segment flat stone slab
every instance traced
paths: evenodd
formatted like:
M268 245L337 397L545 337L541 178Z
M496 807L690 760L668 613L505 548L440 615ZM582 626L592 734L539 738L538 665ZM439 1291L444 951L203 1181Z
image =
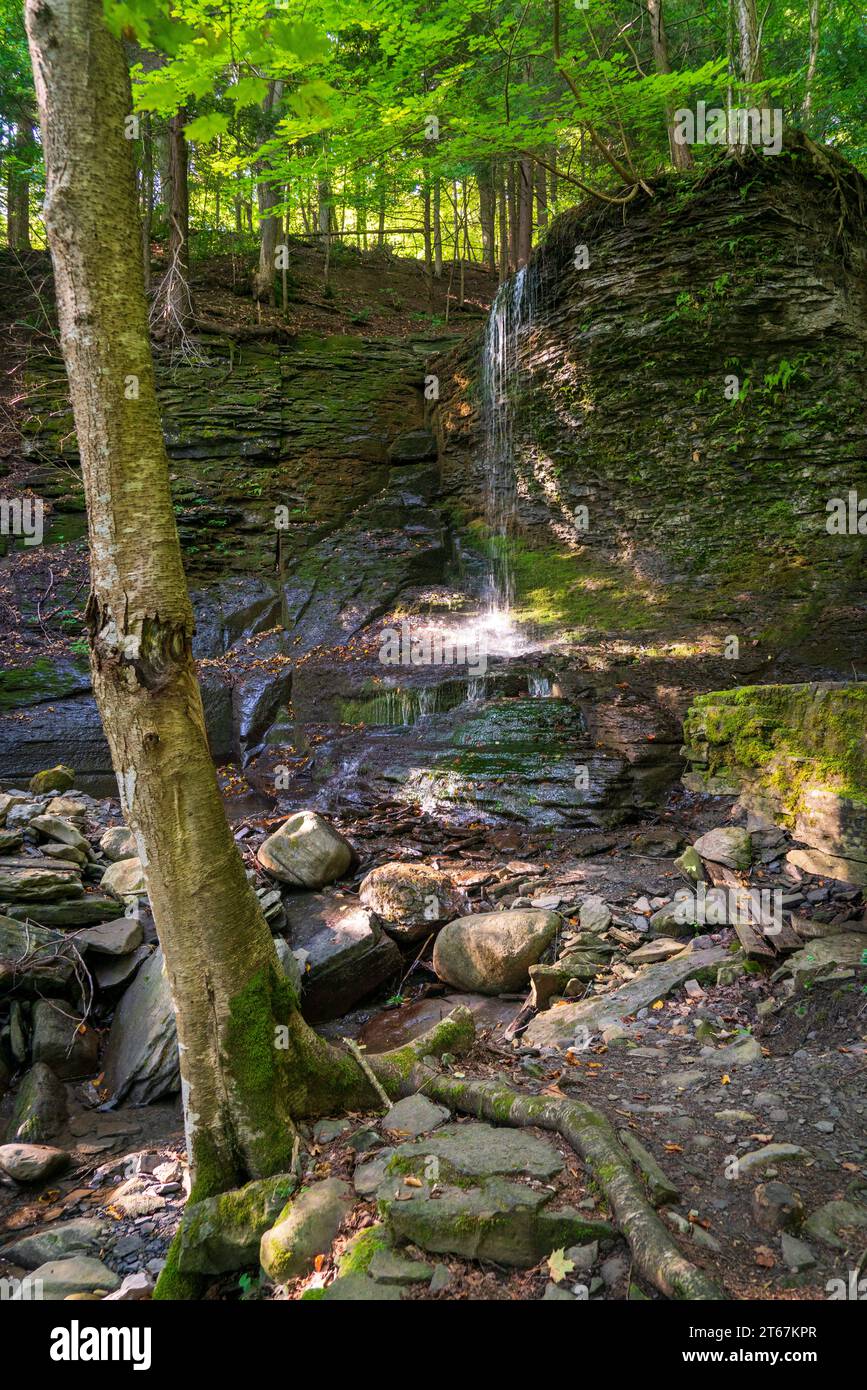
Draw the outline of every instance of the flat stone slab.
M99 1218L80 1218L56 1223L3 1247L0 1251L0 1258L27 1269L35 1269L45 1263L80 1254L96 1256L103 1245L109 1223Z
M472 1189L444 1187L434 1199L425 1191L406 1199L380 1202L387 1225L395 1239L408 1241L431 1253L450 1253L471 1259L489 1260L515 1268L529 1268L554 1250L586 1240L612 1237L616 1230L606 1222L588 1221L572 1207L550 1212L545 1209L553 1194L494 1178Z
M17 1289L12 1295L12 1300L21 1300L28 1292L30 1298L36 1297L36 1288L44 1301L62 1301L72 1294L101 1291L105 1293L114 1292L121 1284L119 1276L97 1259L82 1255L48 1262L36 1268L29 1277L30 1290Z
M433 1157L443 1160L456 1172L469 1176L490 1176L525 1175L547 1180L563 1170L563 1160L551 1145L520 1129L497 1128L487 1124L471 1122L459 1125L453 1124L417 1140L399 1146L396 1153L398 1159L416 1158L426 1161Z
M307 1019L316 1022L340 1016L355 1003L402 969L402 958L396 944L384 934L370 912L356 903L317 893L303 893L285 900L289 921L289 945L302 964L302 1009Z
M730 957L725 947L713 947L646 967L632 980L608 994L570 1004L552 1007L532 1020L525 1034L525 1042L532 1046L569 1046L580 1029L598 1032L662 998L691 978L699 978L704 971L713 972Z
M427 1134L445 1123L450 1117L450 1110L431 1101L421 1094L406 1097L395 1104L381 1120L382 1129L393 1138L412 1139Z

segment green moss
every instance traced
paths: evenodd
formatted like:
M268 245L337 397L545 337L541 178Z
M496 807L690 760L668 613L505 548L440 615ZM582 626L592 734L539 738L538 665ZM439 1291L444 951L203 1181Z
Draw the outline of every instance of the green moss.
M822 787L850 801L867 805L867 686L861 684L815 685L806 684L755 686L701 695L695 700L684 721L686 753L710 777L723 777L765 788L780 800L788 816L794 817L806 787Z
M391 1239L385 1227L380 1223L361 1231L350 1240L339 1259L338 1272L340 1276L356 1273L366 1274L375 1253L379 1250L387 1250L391 1248Z

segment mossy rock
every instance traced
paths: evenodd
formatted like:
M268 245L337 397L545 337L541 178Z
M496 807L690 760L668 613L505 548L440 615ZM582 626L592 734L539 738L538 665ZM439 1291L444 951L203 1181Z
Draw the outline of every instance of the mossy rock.
M53 791L60 793L68 791L75 786L75 773L72 768L62 765L58 765L53 768L44 770L34 775L29 782L29 791L37 795Z
M265 1179L253 1181L242 1187L196 1203L186 1209L179 1231L178 1242L178 1268L182 1273L220 1274L240 1269L257 1262L261 1237L272 1226L296 1188L297 1180L293 1175L284 1173Z

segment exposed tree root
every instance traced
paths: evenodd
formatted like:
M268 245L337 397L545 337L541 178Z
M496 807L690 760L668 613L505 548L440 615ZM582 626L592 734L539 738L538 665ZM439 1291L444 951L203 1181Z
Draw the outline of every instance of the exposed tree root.
M713 1279L685 1258L680 1252L667 1229L647 1199L630 1160L605 1116L583 1102L540 1096L523 1095L496 1081L458 1081L420 1063L404 1088L404 1094L420 1091L453 1109L498 1123L515 1126L532 1125L560 1133L587 1165L605 1193L621 1231L631 1247L636 1271L667 1297L697 1300L719 1300L726 1296Z

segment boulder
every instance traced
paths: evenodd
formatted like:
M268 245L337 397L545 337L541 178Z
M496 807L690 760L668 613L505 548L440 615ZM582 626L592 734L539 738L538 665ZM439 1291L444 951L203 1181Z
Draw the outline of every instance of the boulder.
M702 836L696 841L693 847L702 859L721 864L735 870L748 870L752 862L752 838L749 832L742 828L734 826L725 826L713 829Z
M75 773L73 769L62 765L38 772L30 779L29 789L32 794L39 795L53 791L63 793L71 789L75 783Z
M52 798L45 809L47 814L59 816L71 822L80 828L86 823L88 812L87 806L83 801L64 796Z
M5 826L8 812L17 806L28 804L29 798L26 793L13 791L8 793L0 792L0 826Z
M437 1104L420 1094L415 1094L401 1099L386 1113L381 1122L382 1128L392 1139L401 1138L415 1138L428 1133L445 1123L451 1117L448 1109Z
M261 867L278 880L301 888L318 889L344 876L356 862L356 855L352 845L323 818L313 811L301 811L292 816L260 846L257 857Z
M339 1016L402 969L402 959L397 946L382 930L366 909L342 899L311 893L291 897L287 903L289 919L289 944L302 964L302 1009L307 1019L316 1022Z
M147 894L147 890L143 868L139 856L135 855L130 857L118 860L110 865L103 875L100 884L103 890L120 898Z
M26 1074L19 1087L7 1133L8 1141L22 1140L28 1143L40 1143L55 1136L64 1127L67 1117L67 1098L65 1088L46 1064L37 1061Z
M84 1255L77 1255L68 1258L51 1261L39 1266L29 1277L31 1289L40 1289L39 1297L46 1301L61 1301L81 1293L110 1293L117 1289L121 1282L119 1276L97 1259ZM21 1291L12 1294L13 1301L21 1296Z
M297 1182L293 1175L284 1173L251 1182L242 1187L196 1203L186 1210L179 1229L178 1244L178 1268L185 1273L220 1274L233 1271L256 1262L263 1234L272 1226L296 1188Z
M612 922L612 912L602 897L595 895L588 895L581 904L579 920L580 926L583 931L604 932Z
M104 1243L108 1227L104 1220L86 1217L65 1221L58 1221L16 1241L0 1250L0 1258L27 1269L34 1269L45 1263L75 1255L98 1255Z
M36 830L43 840L58 842L76 849L89 858L91 851L89 842L71 822L62 817L45 813L34 817L30 823L30 830Z
M34 1063L45 1063L60 1079L69 1080L93 1076L97 1070L98 1036L94 1029L72 1014L69 1006L64 1000L40 999L33 1006L33 1030L31 1050Z
M451 1253L468 1259L487 1260L510 1267L530 1268L557 1249L593 1239L611 1239L616 1229L604 1221L589 1220L572 1207L550 1212L546 1209L554 1194L549 1190L536 1190L495 1177L473 1188L444 1186L434 1200L427 1191L413 1190L414 1196L400 1200L380 1200L388 1230L397 1241L409 1241L429 1253Z
M847 932L814 939L804 947L788 956L779 973L793 975L797 981L833 974L838 969L849 969L867 961L867 933Z
M261 1267L274 1282L281 1283L308 1273L313 1266L316 1256L328 1252L343 1220L353 1203L352 1191L345 1182L335 1177L317 1183L304 1191L287 1205L276 1224L262 1235L259 1254Z
M485 994L512 992L527 987L529 966L537 963L552 941L561 925L561 918L555 912L536 910L513 910L464 916L446 925L437 937L433 958L434 969L439 978L458 988Z
M446 874L422 864L394 862L379 866L371 871L362 882L359 889L360 901L383 922L387 931L398 940L411 942L426 936L438 925L451 920L464 911L466 905L460 892Z
M123 995L115 1012L103 1061L103 1088L116 1103L124 1100L133 1105L143 1105L179 1090L176 1028L170 988L164 969L162 952L158 949L141 967L133 982Z
M436 459L438 455L438 448L435 436L427 428L417 428L403 432L397 436L388 449L388 460L390 464L414 464Z
M382 1191L400 1184L405 1171L413 1171L419 1176L430 1173L430 1159L437 1159L448 1176L458 1174L468 1177L513 1176L522 1175L546 1181L562 1171L563 1161L552 1145L522 1129L506 1129L479 1122L466 1122L450 1125L396 1148L393 1168L396 1178L387 1175Z
M134 951L141 944L143 935L141 923L136 917L121 917L112 921L99 924L85 929L76 933L75 942L80 950L86 950L106 956L124 956Z
M69 1164L69 1155L63 1150L49 1146L25 1143L10 1143L0 1146L0 1169L16 1181L22 1183L41 1182L63 1170ZM2 1257L12 1259L11 1255L5 1250ZM42 1256L42 1260L49 1258L47 1254Z
M126 827L120 826L107 829L100 839L99 844L103 855L113 863L119 861L137 857L137 849L134 835Z

